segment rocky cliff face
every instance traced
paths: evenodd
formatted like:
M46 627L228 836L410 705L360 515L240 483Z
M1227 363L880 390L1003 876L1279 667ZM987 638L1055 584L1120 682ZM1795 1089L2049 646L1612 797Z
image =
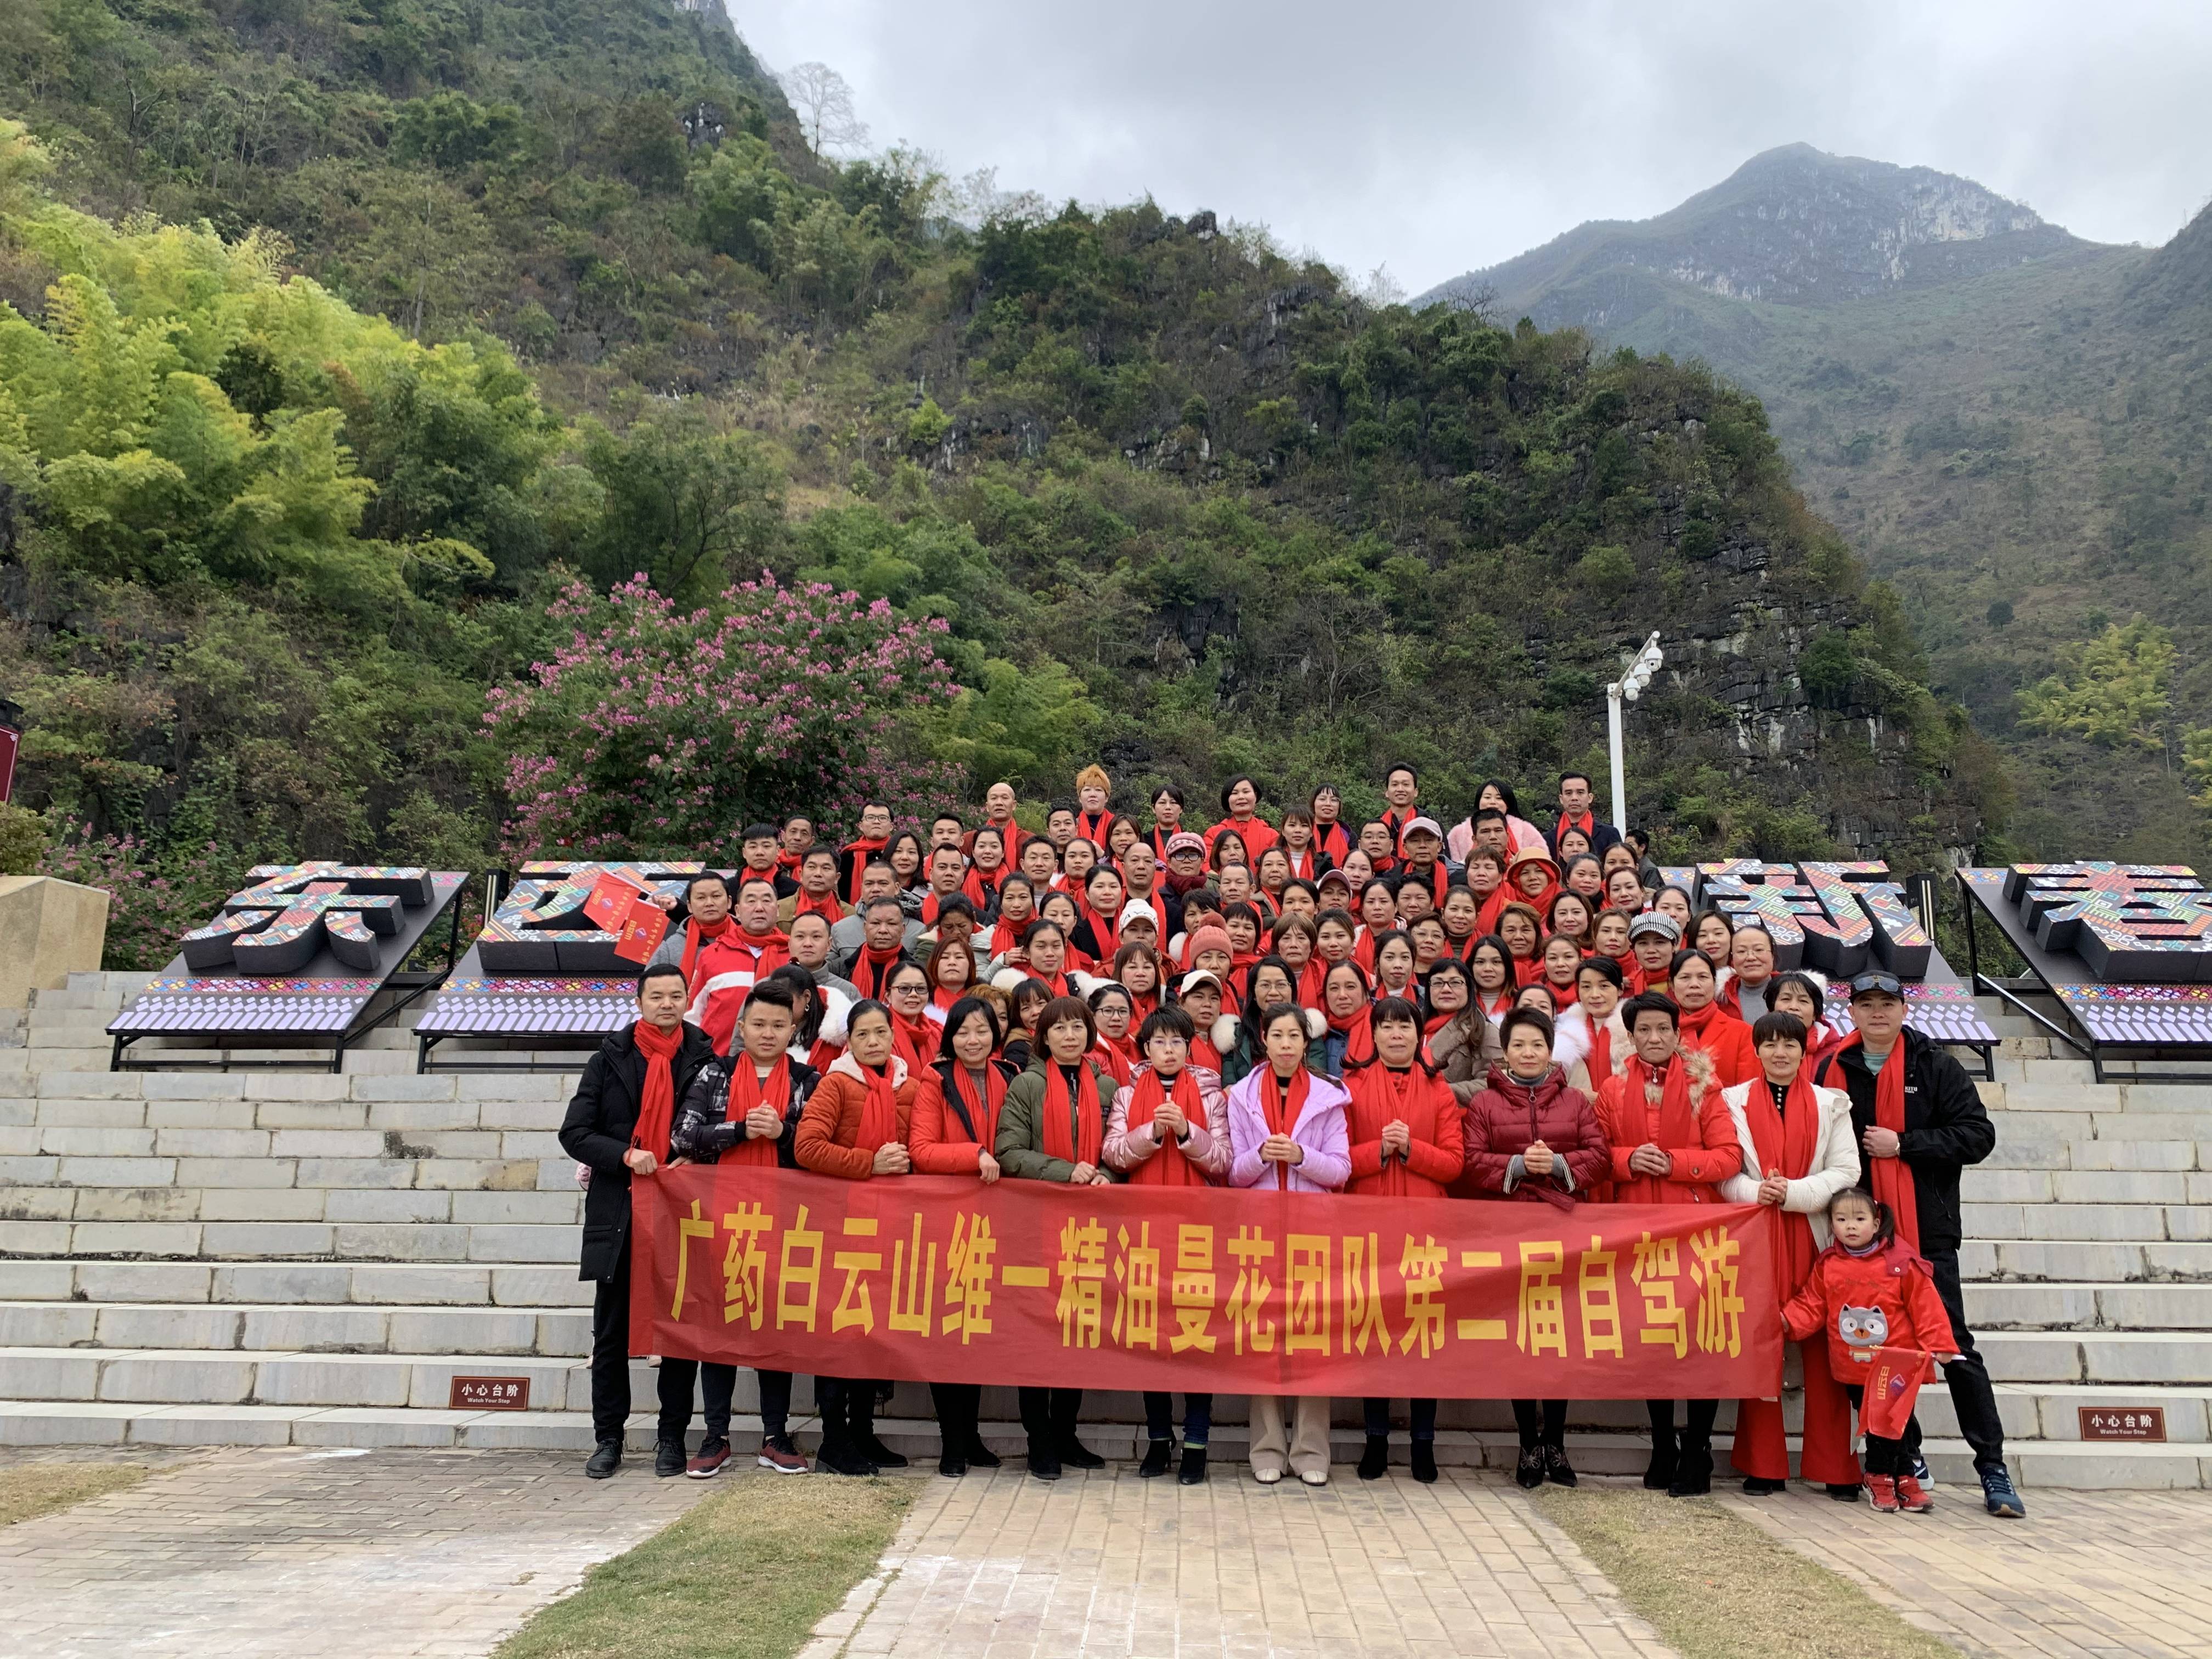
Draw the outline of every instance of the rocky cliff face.
M1936 171L1831 155L1800 143L1762 153L1723 183L1663 215L1644 222L1592 222L1515 260L1455 279L1425 297L1442 298L1488 289L1507 316L1526 313L1543 324L1613 316L1653 279L1669 280L1728 297L1783 303L1816 303L1863 297L1899 287L1947 281L2083 245L2066 232L1971 180Z

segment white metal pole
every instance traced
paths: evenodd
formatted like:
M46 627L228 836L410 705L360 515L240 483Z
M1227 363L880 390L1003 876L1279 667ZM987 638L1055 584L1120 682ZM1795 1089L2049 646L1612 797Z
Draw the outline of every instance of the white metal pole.
M1610 773L1612 817L1614 826L1625 835L1628 827L1626 820L1625 784L1622 685L1617 681L1606 686L1608 707Z

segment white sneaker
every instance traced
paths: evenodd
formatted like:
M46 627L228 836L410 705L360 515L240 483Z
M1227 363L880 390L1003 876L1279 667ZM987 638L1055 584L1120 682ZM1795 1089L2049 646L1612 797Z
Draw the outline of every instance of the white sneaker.
M1255 1480L1263 1486L1272 1486L1279 1482L1283 1477L1283 1473L1280 1469L1266 1468L1267 1469L1255 1468L1253 1473Z
M1326 1486L1328 1479L1328 1473L1324 1470L1310 1470L1302 1472L1300 1478L1307 1486L1319 1487Z

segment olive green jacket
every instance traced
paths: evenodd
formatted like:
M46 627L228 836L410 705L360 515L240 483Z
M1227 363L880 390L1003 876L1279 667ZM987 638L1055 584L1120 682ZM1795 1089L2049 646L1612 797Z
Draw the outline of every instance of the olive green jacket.
M1009 1085L1000 1111L994 1154L1005 1174L1011 1177L1068 1182L1075 1167L1072 1161L1046 1155L1042 1117L1047 1094L1048 1060L1039 1056ZM1109 1109L1118 1086L1110 1075L1086 1057L1083 1064L1085 1087L1079 1090L1073 1109L1095 1111L1099 1123L1102 1149ZM1070 1123L1070 1145L1076 1144L1075 1124ZM1104 1170L1117 1182L1124 1178L1118 1171Z

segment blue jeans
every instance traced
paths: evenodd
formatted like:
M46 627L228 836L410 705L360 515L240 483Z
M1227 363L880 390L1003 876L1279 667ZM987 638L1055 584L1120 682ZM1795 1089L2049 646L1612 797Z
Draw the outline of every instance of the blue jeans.
M1187 1393L1185 1396L1184 1440L1188 1447L1202 1448L1207 1446L1212 1399L1212 1393ZM1146 1391L1144 1396L1148 1438L1156 1441L1171 1439L1172 1395L1166 1392Z

